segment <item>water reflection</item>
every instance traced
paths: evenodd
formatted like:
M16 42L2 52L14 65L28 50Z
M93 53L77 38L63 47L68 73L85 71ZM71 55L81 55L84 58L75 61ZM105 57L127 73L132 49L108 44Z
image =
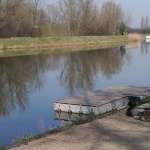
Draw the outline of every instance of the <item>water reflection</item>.
M141 54L143 54L147 55L148 53L149 48L150 44L150 42L142 42L141 45Z
M29 56L25 57L19 57L1 58L0 61L0 116L4 116L5 117L9 115L10 111L15 110L16 107L19 106L21 112L24 112L26 107L28 106L28 94L34 90L39 90L43 86L44 76L43 74L47 67L44 56L40 57L32 56Z
M136 48L134 49L138 48L141 42L139 41L133 41L135 42L130 42L129 45L130 48Z
M77 52L69 53L64 62L64 64L59 77L60 82L62 86L64 86L67 91L70 95L74 95L75 91L82 90L82 91L87 90L93 90L95 82L94 79L96 79L98 75L99 71L101 74L107 78L111 79L112 75L114 75L120 72L123 65L127 62L129 63L131 58L129 54L126 53L125 48L120 47L120 48L103 49L99 50L91 51L83 52L85 51L79 52Z
M79 114L64 112L56 112L55 110L54 114L54 118L57 120L58 120L62 121L60 120L67 121L71 121L69 122L74 121L75 121L79 119L85 119L87 115L83 114Z
M121 47L108 49L81 51L66 53L57 53L42 55L30 56L18 57L0 58L0 116L4 117L9 116L10 111L14 111L17 106L19 106L21 112L24 112L26 107L28 107L28 95L38 90L40 91L44 86L46 80L46 76L47 71L54 71L59 70L59 76L55 78L57 78L60 84L70 95L74 95L75 92L80 91L91 91L95 88L96 80L101 80L98 78L99 72L103 76L109 79L114 75L121 71L122 67L125 63L130 63L131 58L130 54L126 52L125 46Z

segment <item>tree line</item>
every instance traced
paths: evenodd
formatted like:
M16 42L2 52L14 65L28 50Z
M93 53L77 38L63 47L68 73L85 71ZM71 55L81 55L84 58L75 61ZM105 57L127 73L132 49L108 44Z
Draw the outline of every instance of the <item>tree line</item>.
M37 37L60 36L74 36L97 35L111 35L120 33L120 24L123 23L127 24L131 22L131 13L125 13L121 4L118 4L111 0L109 0L99 5L95 0L57 0L57 2L52 4L47 4L42 0L0 0L0 38L13 37Z
M132 28L127 26L126 29L126 30L128 33L132 32L136 32L142 34L150 34L150 30L149 21L149 17L147 16L144 17L143 15L141 18L141 26L138 28Z

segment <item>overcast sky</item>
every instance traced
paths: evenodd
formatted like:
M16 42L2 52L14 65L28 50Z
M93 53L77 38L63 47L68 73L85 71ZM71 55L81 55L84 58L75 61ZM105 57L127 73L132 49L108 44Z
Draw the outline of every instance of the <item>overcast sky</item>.
M142 16L144 17L148 16L150 20L150 0L112 0L118 4L119 3L121 4L125 12L131 12L132 16L132 23L128 26L135 27L141 27L141 20ZM48 3L56 3L57 0L44 0ZM99 1L99 5L103 4L101 3L108 0L96 0Z

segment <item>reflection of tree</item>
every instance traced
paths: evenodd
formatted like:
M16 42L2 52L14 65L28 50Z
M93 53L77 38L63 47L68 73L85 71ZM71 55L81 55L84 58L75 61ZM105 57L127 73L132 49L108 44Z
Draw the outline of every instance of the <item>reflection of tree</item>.
M44 78L43 74L46 68L47 69L48 69L48 65L46 62L47 55L44 56L46 57L42 56L43 57L37 56L18 57L2 58L0 60L0 115L5 117L9 115L10 110L14 110L17 104L19 107L21 112L23 112L28 103L28 93L32 91L33 90L39 89L42 87Z
M85 51L69 53L65 60L63 68L59 77L62 86L66 86L65 87L70 94L71 95L73 95L76 90L78 91L85 90L92 90L94 87L94 80L97 76L100 71L104 77L105 75L107 78L111 78L111 76L121 71L121 69L125 61L130 61L130 57L127 53L126 55L125 49L123 53L122 50L114 48L115 49L105 49L101 50L89 51L85 52ZM127 56L127 60L123 58Z
M142 42L141 45L141 54L143 54L147 55L148 53L148 51L150 43L148 42Z
M100 68L102 75L106 77L107 78L111 78L113 74L114 75L120 72L122 68L122 67L126 62L130 63L130 58L131 58L129 54L126 53L125 49L119 48L115 48L111 49L107 49L101 50L99 52L100 62L99 60Z
M53 71L57 70L61 68L61 72L59 76L59 80L62 86L68 91L70 95L73 95L75 91L84 91L93 90L95 81L99 72L101 72L103 76L106 76L107 78L111 78L111 76L119 72L125 62L129 62L130 58L126 52L119 49L109 49L86 51L82 51L67 53L57 53L41 55L33 56L18 57L2 58L0 60L0 115L5 117L9 115L10 111L14 110L18 105L22 113L28 105L28 94L33 91L42 89L45 79L44 75L46 71Z
M59 79L61 83L61 85L65 85L65 87L70 94L73 95L75 90L92 90L94 85L93 80L94 75L97 73L98 73L95 64L89 61L91 53L82 52L78 52L68 53L68 55L64 63L63 69L60 75Z

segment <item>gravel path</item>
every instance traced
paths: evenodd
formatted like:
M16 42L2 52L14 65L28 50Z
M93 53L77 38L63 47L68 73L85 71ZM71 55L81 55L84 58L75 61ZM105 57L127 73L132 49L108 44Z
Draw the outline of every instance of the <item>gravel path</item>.
M97 119L91 122L68 129L56 134L52 135L48 135L47 137L32 141L26 145L22 145L19 147L12 148L11 150L150 150L150 122L143 122L135 119L131 117L127 117L125 114L125 111L123 111L113 115L101 119Z

